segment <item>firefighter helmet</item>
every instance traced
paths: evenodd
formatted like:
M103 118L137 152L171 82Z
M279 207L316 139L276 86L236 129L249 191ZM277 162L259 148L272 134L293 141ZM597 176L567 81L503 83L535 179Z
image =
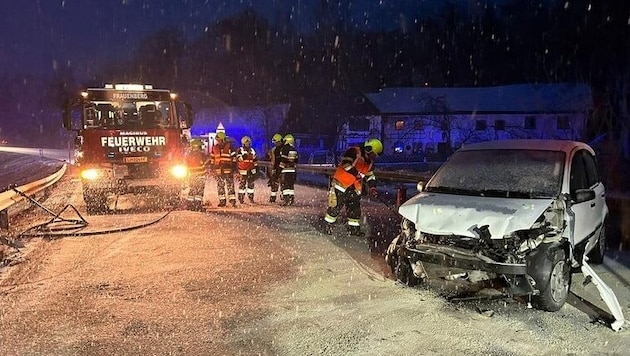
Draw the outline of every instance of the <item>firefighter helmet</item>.
M190 143L190 147L193 149L201 149L203 145L202 141L199 139L192 139Z
M251 145L252 141L250 137L248 136L243 136L241 139L241 143L243 146L250 145Z
M283 139L285 143L290 144L292 147L295 143L293 135L289 134L286 134Z
M224 142L226 138L226 134L223 132L218 132L216 135L216 140L220 142Z
M365 149L367 153L373 152L378 155L382 153L383 149L383 145L382 145L381 141L375 138L371 138L373 139L368 139L364 144Z
M282 136L281 134L277 133L273 135L272 139L272 143L276 144L282 142L283 137Z

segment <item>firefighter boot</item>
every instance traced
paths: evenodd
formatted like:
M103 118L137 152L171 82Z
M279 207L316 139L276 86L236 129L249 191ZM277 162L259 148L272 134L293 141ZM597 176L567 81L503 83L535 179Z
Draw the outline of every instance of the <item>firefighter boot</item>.
M234 199L230 200L231 206L235 208L236 207L237 207L236 201L237 200Z
M365 232L361 231L359 226L348 226L348 235L351 236L358 236L360 237L365 236Z
M248 194L248 196L250 203L254 203L254 194L252 193L253 194Z
M225 207L226 205L226 200L222 199L223 200L220 200L217 206L220 207Z
M276 201L276 196L270 196L269 198L269 202L271 203L275 203Z
M239 193L238 195L238 199L241 204L245 203L244 202L244 198L245 194L243 193Z

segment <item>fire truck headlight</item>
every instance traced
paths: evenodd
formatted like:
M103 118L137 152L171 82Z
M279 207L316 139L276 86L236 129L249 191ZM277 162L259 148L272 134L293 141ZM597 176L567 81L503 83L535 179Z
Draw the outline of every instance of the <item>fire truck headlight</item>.
M94 180L98 179L99 175L100 175L98 170L96 169L88 169L81 171L81 175L82 179L89 180L93 181Z
M171 167L170 171L173 177L180 179L187 177L188 173L188 168L184 165L176 165L172 167Z

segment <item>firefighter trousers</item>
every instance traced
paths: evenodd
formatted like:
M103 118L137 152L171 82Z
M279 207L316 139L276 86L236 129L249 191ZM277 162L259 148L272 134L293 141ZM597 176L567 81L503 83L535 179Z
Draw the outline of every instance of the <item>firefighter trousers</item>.
M294 187L296 179L296 172L282 172L280 175L280 186L282 197L283 203L286 205L292 205L294 202L294 198L295 194Z
M334 189L336 196L336 206L328 206L324 220L331 224L336 222L343 208L345 207L346 211L347 224L349 228L356 229L360 228L361 208L361 196L354 188L350 187L344 192L337 189Z
M234 179L232 173L224 173L216 175L217 189L219 204L225 205L226 199L233 203L237 202L236 201L236 196L235 192Z
M256 179L256 175L250 173L252 172L248 170L247 174L239 174L239 184L238 197L240 202L243 203L245 195L247 195L250 201L253 202L254 196L254 183Z
M277 198L279 187L280 186L279 182L278 175L275 170L276 169L272 169L270 174L269 176L268 185L270 188L270 194L269 201L271 202L275 202Z

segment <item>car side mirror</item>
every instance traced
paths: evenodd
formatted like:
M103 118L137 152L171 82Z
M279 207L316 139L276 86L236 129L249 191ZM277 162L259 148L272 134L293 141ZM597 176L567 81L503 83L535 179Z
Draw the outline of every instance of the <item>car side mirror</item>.
M574 196L573 198L576 204L588 201L595 199L595 193L593 189L579 189L575 191Z
M419 181L417 184L416 189L417 187L418 192L422 192L424 190L425 182L423 181Z

